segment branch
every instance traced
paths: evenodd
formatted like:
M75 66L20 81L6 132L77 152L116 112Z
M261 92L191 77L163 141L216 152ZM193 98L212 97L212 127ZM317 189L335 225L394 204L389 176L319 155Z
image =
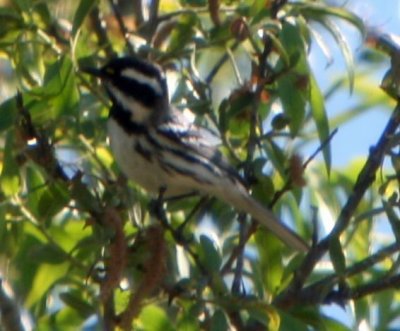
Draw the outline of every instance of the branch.
M232 283L231 292L235 295L239 296L242 294L243 282L242 278L243 274L244 256L244 252L243 248L238 251L238 255L236 257L236 264ZM238 218L239 226L240 224L239 231L239 242L238 247L244 247L248 239L246 237L246 214L240 213Z
M208 85L210 84L218 72L222 67L225 63L225 62L229 60L229 55L227 52L223 54L210 71L208 75L205 79L205 83ZM239 42L235 42L231 47L231 51L234 51L240 44Z
M7 294L3 285L3 281L0 277L0 306L1 326L2 326L1 330L8 331L24 331L25 329L21 322L21 312L19 308L14 299Z
M333 274L326 277L308 286L307 288L303 289L299 295L299 301L305 302L309 305L332 302L331 289L340 281L344 278L354 276L369 269L379 262L400 251L400 246L397 242L384 248L367 258L347 268L341 275ZM328 292L327 297L323 294Z
M329 135L320 145L309 157L303 164L302 167L303 171L305 171L309 164L317 155L319 153L331 142L333 138L336 134L338 130L336 127ZM288 178L288 179L280 190L275 192L274 196L270 203L270 207L274 206L279 199L288 191L291 189L293 183L293 179L292 177Z
M108 1L112 9L118 24L119 28L124 39L128 51L131 55L135 54L134 48L133 47L129 39L129 32L124 22L122 13L121 13L120 9L116 3L115 0L110 0Z
M33 124L30 113L24 106L23 101L22 94L17 91L16 100L16 104L18 112L16 127L17 133L24 145L23 155L45 169L48 175L53 178L60 179L63 181L68 181L69 179L55 156L53 145L45 135L39 132Z
M369 295L386 290L398 288L400 285L400 275L390 276L392 277L383 278L379 278L378 280L367 283L354 288L343 292L339 291L332 292L329 296L329 301L325 303L331 303L344 302L350 300L356 300Z
M109 255L105 259L105 266L106 274L104 280L100 285L100 297L102 302L105 303L112 295L114 290L118 287L123 275L123 273L126 267L128 258L128 246L123 229L124 223L116 209L111 207L105 207L101 221L102 221L103 225L112 231L113 236L109 245Z
M140 312L144 303L144 301L155 289L159 288L164 279L167 270L166 269L167 249L164 237L164 229L158 225L148 227L144 233L145 249L149 252L149 256L143 266L144 273L140 282L135 291L131 293L127 307L120 317L120 322L119 324L123 330L131 330L132 321Z
M107 57L111 58L116 56L116 54L112 47L112 45L108 37L106 28L104 26L98 6L94 6L94 7L90 13L89 18L93 27L96 37L97 37L100 48L104 49L105 53L106 53Z
M400 124L400 103L398 103L389 120L376 145L370 149L370 153L366 162L357 179L352 192L343 208L333 229L329 235L325 237L322 241L311 249L305 258L302 264L298 269L289 287L281 295L276 298L275 303L281 306L289 306L301 302L299 296L304 283L313 270L316 264L328 250L330 242L338 238L349 225L352 218L367 189L371 186L375 179L376 173L381 165L392 138Z

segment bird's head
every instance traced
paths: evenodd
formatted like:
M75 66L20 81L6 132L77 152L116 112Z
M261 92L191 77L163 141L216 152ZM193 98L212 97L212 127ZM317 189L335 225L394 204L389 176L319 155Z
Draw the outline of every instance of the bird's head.
M152 122L162 120L163 116L168 112L169 103L168 96L168 90L165 76L162 70L159 66L136 57L123 57L113 59L99 69L95 68L83 68L82 71L97 77L101 80L106 89L113 104L113 111L122 111L130 113L130 119L138 124Z

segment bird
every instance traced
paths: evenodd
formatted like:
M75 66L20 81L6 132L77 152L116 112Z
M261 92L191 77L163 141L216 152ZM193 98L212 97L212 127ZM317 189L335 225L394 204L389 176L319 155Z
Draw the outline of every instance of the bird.
M238 172L222 155L215 143L215 139L211 139L214 134L207 129L196 124L170 103L165 72L159 65L136 56L123 56L111 59L101 67L86 67L81 70L99 79L104 87L111 102L107 126L109 141L115 159L125 176L152 194L159 194L163 190L163 198L182 196L193 193L215 197L231 206L239 212L245 212L277 236L284 244L296 251L305 252L310 248L303 239L278 219L272 211L265 207L251 196Z

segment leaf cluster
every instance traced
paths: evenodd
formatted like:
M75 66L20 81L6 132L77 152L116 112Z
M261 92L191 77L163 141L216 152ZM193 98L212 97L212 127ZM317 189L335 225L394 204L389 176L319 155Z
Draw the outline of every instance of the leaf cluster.
M151 1L78 1L74 2L14 0L0 6L1 97L0 110L1 171L0 180L0 276L14 289L10 301L20 302L37 329L174 330L260 330L350 330L349 324L338 321L321 309L324 305L353 303L354 325L370 319L376 309L380 312L375 330L387 330L400 309L396 292L390 290L399 285L398 264L398 140L399 110L397 105L382 136L365 161L356 161L344 169L333 168L331 143L335 138L335 128L373 105L383 105L389 110L398 99L395 60L385 79L392 99L366 83L365 72L357 71L349 42L340 24L352 25L363 36L367 33L361 19L343 8L329 5L324 1L248 0L216 1L171 0ZM222 141L221 150L243 176L255 197L278 214L313 246L305 256L291 252L272 235L219 201L198 197L169 201L167 207L159 201L152 202L147 194L121 176L107 144L105 125L110 104L99 84L79 70L84 65L99 66L118 54L134 54L158 63L166 70L170 85L171 102L183 111L189 108L196 122L216 132ZM326 34L332 37L346 62L348 70L326 92L322 91L309 56L311 47L319 47L330 62L332 58ZM363 100L357 107L345 109L339 115L327 113L326 100L342 88L349 88ZM376 219L389 226L388 234L383 238L376 236ZM310 143L318 146L314 153L303 160L301 147ZM378 172L386 157L392 161L391 170ZM4 288L0 285L0 313L5 311ZM9 314L18 318L21 308L15 305ZM399 52L395 47L388 53L393 59ZM10 330L23 330L23 325L15 324ZM1 321L6 328L7 320L4 316ZM308 205L316 206L310 213Z

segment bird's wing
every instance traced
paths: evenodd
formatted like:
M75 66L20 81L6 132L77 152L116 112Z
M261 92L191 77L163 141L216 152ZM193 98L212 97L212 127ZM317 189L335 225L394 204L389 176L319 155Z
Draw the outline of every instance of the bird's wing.
M183 114L174 114L170 119L170 120L158 125L157 130L170 140L170 141L184 149L189 150L200 158L206 160L230 176L235 178L243 184L243 180L234 168L229 163L222 153L219 151L218 147L221 143L221 140L215 133L208 129L197 125L191 121L183 118Z

